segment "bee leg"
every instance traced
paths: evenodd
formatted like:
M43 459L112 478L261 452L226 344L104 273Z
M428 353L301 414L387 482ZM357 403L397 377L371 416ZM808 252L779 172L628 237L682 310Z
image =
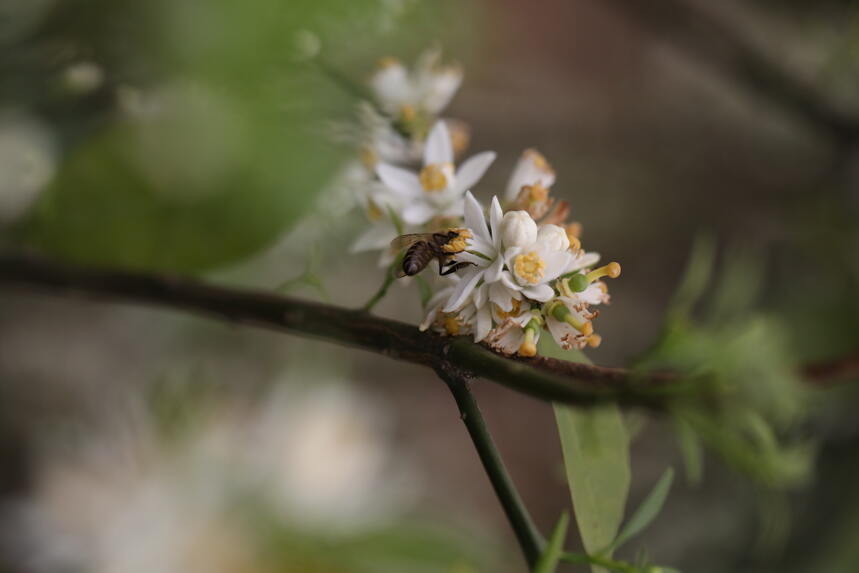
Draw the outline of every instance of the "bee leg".
M440 276L445 276L455 272L470 265L472 265L475 263L467 262L458 262L453 264L446 269L442 269L440 266L439 272Z

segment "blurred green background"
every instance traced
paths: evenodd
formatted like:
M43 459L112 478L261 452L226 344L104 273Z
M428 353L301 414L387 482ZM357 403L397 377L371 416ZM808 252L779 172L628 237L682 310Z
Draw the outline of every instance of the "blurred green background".
M816 2L733 1L713 7L697 0L655 2L652 12L625 0L420 2L416 0L224 1L0 0L0 244L83 263L198 274L214 280L271 289L299 276L311 261L332 303L356 307L369 297L382 279L374 256L349 254L349 246L367 222L332 182L355 151L338 133L355 118L356 97L328 69L361 86L383 56L409 61L432 45L465 67L465 82L447 114L472 126L472 151L496 150L500 157L475 192L483 200L502 189L522 148L537 147L559 172L553 192L572 203L574 218L584 224L584 245L623 265L623 276L612 284L612 305L599 316L604 345L588 354L597 365L709 366L749 390L737 403L769 403L797 364L848 353L859 345L859 159L855 142L808 118L778 93L756 85L730 46L738 37L854 122L859 122L859 5L835 0ZM1 571L522 571L507 524L443 386L421 369L300 339L227 327L170 313L6 291L0 293L0 557ZM776 493L747 478L765 462L733 468L707 456L701 483L678 479L664 513L639 541L656 560L686 571L854 571L859 563L853 539L859 519L859 429L854 388L846 387L781 400L779 438L814 443L813 470L802 488ZM569 503L551 406L481 383L477 395L525 500L546 533ZM671 423L635 418L633 501L641 498L666 467L684 463ZM379 313L417 323L421 314L414 290L394 288ZM677 289L697 238L713 247L693 294ZM689 7L732 33L709 34L685 20ZM320 297L311 285L292 281L292 295Z

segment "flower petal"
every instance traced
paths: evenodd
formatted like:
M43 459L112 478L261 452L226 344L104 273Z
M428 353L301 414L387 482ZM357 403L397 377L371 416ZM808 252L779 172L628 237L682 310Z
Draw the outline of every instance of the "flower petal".
M402 217L404 222L410 225L420 225L425 223L428 221L435 215L436 211L431 206L424 202L418 202L408 205L402 212Z
M445 312L452 312L458 309L464 304L467 298L472 292L483 273L482 269L473 268L468 270L462 275L462 279L455 287L443 310Z
M529 298L540 302L544 302L550 299L554 296L554 289L546 284L541 284L539 285L531 286L522 288L522 293Z
M427 138L424 151L424 165L439 164L452 164L454 160L452 145L450 135L446 125L444 121L437 121L430 132Z
M381 249L388 247L393 239L397 236L397 232L394 226L388 223L376 224L359 236L350 248L350 252L360 252Z
M495 260L488 266L484 279L488 283L493 283L497 282L500 278L503 268L503 260L500 256L496 256Z
M465 225L480 239L491 245L492 241L486 222L482 207L469 190L465 193L464 212L464 217Z
M411 198L418 197L423 194L423 189L421 185L417 174L405 169L384 163L378 163L376 166L376 172L382 182L390 189L406 197Z
M474 341L479 342L485 338L489 333L492 327L492 321L491 312L489 306L485 305L478 308L476 319L476 325L474 335Z
M463 163L456 172L455 181L456 188L463 191L471 188L479 181L486 171L496 158L495 152L484 152L474 155Z
M501 251L501 236L500 227L503 216L503 211L497 196L494 195L490 206L490 230L496 250Z

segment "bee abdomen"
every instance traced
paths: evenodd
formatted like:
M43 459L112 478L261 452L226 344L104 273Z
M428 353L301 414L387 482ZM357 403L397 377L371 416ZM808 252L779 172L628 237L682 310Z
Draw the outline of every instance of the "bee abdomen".
M416 275L424 269L434 257L432 250L426 242L418 242L411 246L407 251L403 259L403 272L408 276Z

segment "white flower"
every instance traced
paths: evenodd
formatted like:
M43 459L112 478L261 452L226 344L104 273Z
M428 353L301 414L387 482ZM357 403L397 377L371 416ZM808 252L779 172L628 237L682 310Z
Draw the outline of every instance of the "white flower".
M371 77L370 85L381 107L386 111L396 116L417 112L425 112L432 115L437 115L445 108L458 90L463 76L461 68L457 66L443 66L439 64L440 54L437 50L431 50L422 55L411 72L396 59L386 58L381 61L378 71Z
M514 305L510 313L494 313L499 325L490 331L486 339L487 344L495 350L507 355L519 354L525 356L534 356L536 352L536 344L539 339L541 328L528 303Z
M505 213L501 225L501 231L502 241L505 248L519 247L531 244L537 240L538 230L536 222L533 219L526 211L512 211Z
M377 163L376 173L384 184L406 204L399 215L405 223L412 225L422 225L436 216L458 217L463 213L463 193L478 182L495 158L495 152L485 152L474 155L463 163L458 170L454 170L454 156L450 134L444 122L439 121L435 124L428 137L424 151L424 168L418 173L385 163Z
M523 153L514 170L505 193L505 201L510 202L515 200L524 186L540 186L547 189L555 182L555 173L543 155L533 149L528 149Z
M556 251L567 251L570 247L570 242L566 230L558 225L550 224L543 224L539 229L536 240L545 245L549 248Z
M533 300L543 302L551 299L555 291L549 283L565 273L575 256L568 251L558 251L538 241L524 247L511 247L505 251L504 258L507 269L501 273L501 281L510 290L521 291L524 296Z
M501 234L501 223L503 215L499 201L494 196L490 208L490 218L488 227L482 208L471 193L467 191L464 203L464 223L471 236L468 240L468 245L465 251L456 255L456 262L468 262L473 264L461 273L461 279L451 293L444 307L444 312L451 312L463 306L475 289L480 281L485 285L495 283L499 280L503 265ZM486 298L494 300L495 296L503 296L507 301L511 297L505 293L497 293L488 288L478 293L478 303L483 303Z

